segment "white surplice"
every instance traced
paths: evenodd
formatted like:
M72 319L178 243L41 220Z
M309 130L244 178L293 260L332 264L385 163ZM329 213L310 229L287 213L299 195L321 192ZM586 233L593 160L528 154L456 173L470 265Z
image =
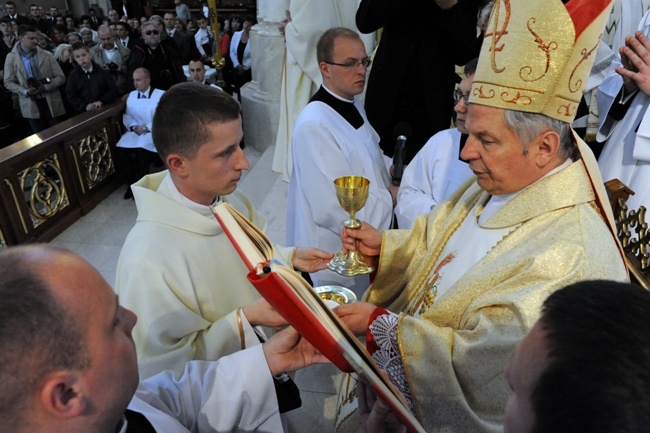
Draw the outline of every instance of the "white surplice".
M298 118L292 141L293 171L288 190L286 235L288 246L311 246L335 253L342 249L340 234L343 222L350 216L339 204L333 182L338 177L350 175L364 176L370 180L369 195L364 207L356 213L356 218L365 221L380 230L389 229L392 220L393 210L392 197L388 190L391 180L388 168L391 162L378 147L378 135L368 121L361 103L356 98L354 103L365 123L357 130L329 105L319 101L309 103ZM328 269L312 274L314 285L337 284L353 289L358 295L368 287L369 276L344 277Z
M126 110L123 116L123 123L127 130L122 136L118 142L116 147L129 148L142 148L152 152L157 152L153 142L152 133L147 133L139 135L134 132L130 131L130 127L146 125L151 132L154 112L164 91L159 89L150 89L145 92L148 98L138 98L140 92L136 90L130 93L126 104Z
M468 163L459 159L461 133L456 128L441 131L432 136L405 169L402 178L395 210L399 228L404 229L411 228L416 217L421 214L428 213L434 205L446 199L465 181L472 175Z
M604 181L617 178L636 193L627 200L628 207L635 209L642 205L650 208L650 113L646 110L650 104L650 96L638 90L622 120L616 121L607 115L613 104L618 103L623 82L621 76L613 69L620 64L620 58L613 62L607 76L599 88L597 96L600 119L600 124L597 139L601 142L607 140L599 158L598 163ZM641 20L639 28L646 36L650 35L650 11Z
M240 431L264 433L279 433L283 431L273 379L268 367L261 345L222 358L215 362L193 361L188 363L182 376L177 380L169 370L141 382L134 397L129 404L129 409L144 415L157 432L225 432Z

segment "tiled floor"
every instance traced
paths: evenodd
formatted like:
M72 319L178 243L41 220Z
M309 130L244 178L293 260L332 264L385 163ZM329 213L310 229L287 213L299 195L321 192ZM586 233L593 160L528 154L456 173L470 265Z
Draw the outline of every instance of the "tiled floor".
M114 284L117 262L124 240L135 222L137 214L134 200L123 200L124 189L119 189L89 213L52 241L52 243L69 249L79 254L96 267L111 285ZM301 390L303 406L289 414L290 430L295 433L329 432L333 430L336 408L336 390L342 376L335 367L328 365L315 365L295 373L295 381ZM247 147L245 153L251 164L251 169L244 174L238 188L248 195L259 212L263 214L267 221L267 234L273 242L284 244L287 185L278 174L271 171L274 148L272 147L263 152Z

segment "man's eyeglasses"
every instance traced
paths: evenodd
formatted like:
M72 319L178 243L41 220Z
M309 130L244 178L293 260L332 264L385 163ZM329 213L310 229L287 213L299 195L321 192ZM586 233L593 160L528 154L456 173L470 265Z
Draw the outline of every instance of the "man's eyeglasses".
M325 61L324 63L343 67L350 71L352 71L356 70L359 66L363 65L366 69L369 68L372 62L370 58L366 58L360 61L351 61L344 63L338 63Z
M145 30L145 35L147 35L148 36L153 34L154 35L158 35L160 32L157 30L147 30L146 32Z
M465 104L469 104L469 92L468 94L464 94L459 90L461 89L455 89L453 94L454 104L458 104L461 100L462 99Z

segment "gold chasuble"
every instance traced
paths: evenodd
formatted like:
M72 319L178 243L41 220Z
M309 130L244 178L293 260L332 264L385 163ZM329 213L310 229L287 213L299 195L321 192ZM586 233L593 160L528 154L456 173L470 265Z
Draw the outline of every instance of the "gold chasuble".
M521 192L481 226L485 229L513 228L491 250L418 318L402 313L399 321L398 342L417 416L428 431L479 432L502 431L502 416L509 393L502 372L514 352L515 347L539 317L542 303L552 292L577 281L592 279L628 280L627 273L611 233L595 205L593 191L583 163L580 159L565 169L543 179ZM395 230L384 232L378 272L374 283L364 296L365 300L394 312L406 311L428 290L427 279L449 239L465 218L477 218L489 196L471 180L458 190L450 200L437 205L430 214L420 216L410 231ZM472 239L467 239L457 248L472 248Z
M534 180L510 198L495 212L478 219L491 197L474 179L467 182L448 201L437 204L429 214L419 216L411 230L384 231L377 274L363 299L398 315L396 329L394 316L386 315L390 334L382 340L396 341L403 372L392 363L387 374L398 377L402 389L409 391L414 412L428 432L503 432L503 415L509 394L503 372L516 346L540 316L542 303L553 292L577 281L596 279L628 281L628 275L613 227L612 216L592 152L573 134L575 160ZM476 105L540 115L570 124L575 116L611 5L611 0L570 0L565 4L560 0L495 0L470 94L470 114ZM341 406L338 420L344 419L340 431L352 423L352 402ZM468 127L474 147L482 132ZM536 137L517 137L523 149ZM369 334L373 333L378 319L370 319ZM560 126L548 128L560 137Z

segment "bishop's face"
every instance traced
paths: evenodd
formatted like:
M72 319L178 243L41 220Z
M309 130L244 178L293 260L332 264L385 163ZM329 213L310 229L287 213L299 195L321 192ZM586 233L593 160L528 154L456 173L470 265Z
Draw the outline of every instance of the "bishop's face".
M465 124L469 137L460 155L462 159L469 162L470 168L476 176L478 185L491 195L499 195L508 194L519 191L539 179L542 175L536 163L537 156L535 142L529 145L530 152L524 152L524 145L516 134L505 123L503 109L475 104L470 104Z

